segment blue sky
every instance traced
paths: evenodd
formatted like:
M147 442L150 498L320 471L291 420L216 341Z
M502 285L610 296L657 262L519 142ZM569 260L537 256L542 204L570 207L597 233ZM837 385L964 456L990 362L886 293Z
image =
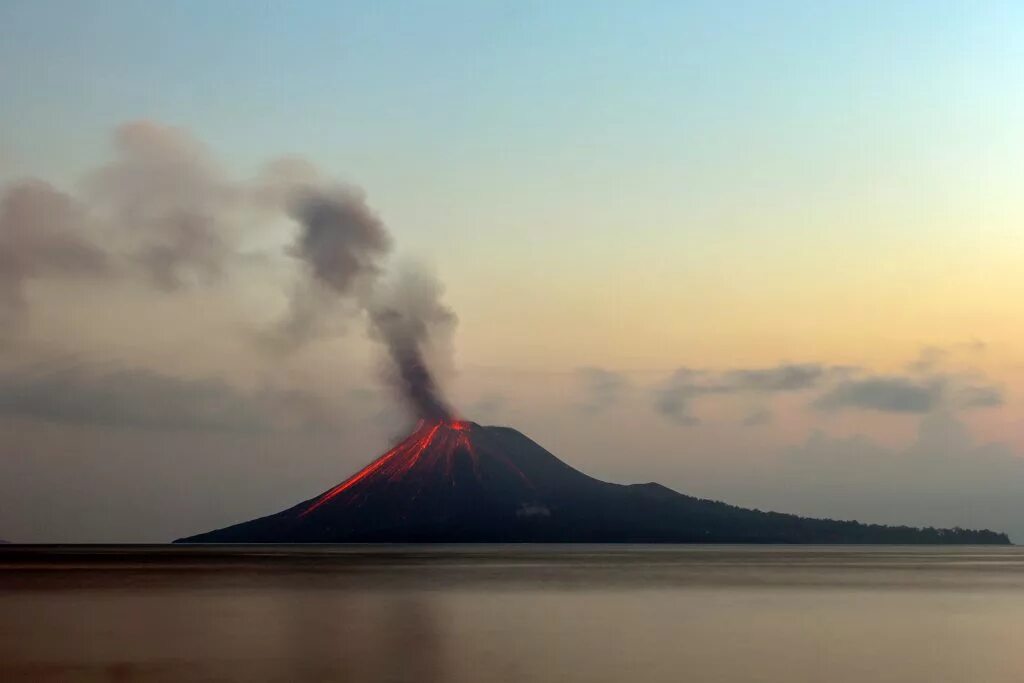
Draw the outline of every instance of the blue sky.
M1015 3L714 3L531 3L13 2L0 9L5 38L0 47L5 116L21 157L65 171L97 154L85 142L102 139L112 120L150 116L188 123L240 167L257 162L267 147L336 158L335 164L362 167L385 155L414 168L438 162L474 165L498 151L527 162L554 145L561 155L573 141L627 160L632 152L699 147L699 138L731 131L755 138L771 133L810 142L830 132L816 129L815 120L835 124L875 107L895 119L923 117L933 94L987 91L1013 73L1007 60L1020 60L1021 7ZM983 60L986 72L971 67Z

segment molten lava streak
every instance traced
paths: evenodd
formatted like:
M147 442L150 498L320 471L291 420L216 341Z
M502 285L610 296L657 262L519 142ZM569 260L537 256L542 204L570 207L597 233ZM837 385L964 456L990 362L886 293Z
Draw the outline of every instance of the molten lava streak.
M443 467L446 476L451 479L456 456L461 453L469 456L475 476L480 477L479 455L470 437L472 424L465 421L447 419L439 421L421 420L412 434L399 444L359 472L323 494L301 512L299 516L305 516L362 482L377 480L392 482L400 480L415 469L433 471ZM525 482L529 483L525 475L503 457L499 457L503 464L513 470Z

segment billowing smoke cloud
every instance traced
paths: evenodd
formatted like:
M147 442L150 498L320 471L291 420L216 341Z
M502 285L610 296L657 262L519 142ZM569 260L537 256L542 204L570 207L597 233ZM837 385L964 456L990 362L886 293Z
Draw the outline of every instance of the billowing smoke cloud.
M228 282L232 266L247 259L241 245L252 226L289 219L299 232L287 253L302 263L303 275L290 293L287 313L271 335L257 335L278 351L292 350L322 334L331 318L345 311L366 317L371 337L383 343L393 367L387 376L416 418L438 419L451 415L430 368L456 321L452 312L441 303L442 286L425 272L413 271L388 277L385 264L394 240L358 189L327 184L312 165L298 158L273 161L255 181L239 182L228 179L201 143L181 129L143 120L119 126L114 135L115 158L88 175L80 197L69 196L41 182L27 181L6 188L0 201L0 318L5 330L14 328L9 322L27 312L26 283L34 279L88 275L121 278L133 286L147 285L165 293Z
M91 209L108 227L107 242L123 247L131 264L141 269L151 283L164 290L174 290L190 284L209 284L221 279L226 262L233 256L231 220L243 206L246 195L242 186L225 178L204 147L185 130L148 121L140 121L119 125L114 134L115 159L90 175L86 183L87 196Z
M453 312L441 302L442 288L438 280L425 271L409 266L399 272L397 279L379 295L371 305L369 312L373 334L384 343L394 367L388 374L392 385L396 387L407 406L417 418L431 420L442 420L452 418L452 410L443 397L431 371L427 355L437 351L447 339L457 320Z
M315 279L341 294L347 294L361 275L377 275L379 259L388 253L391 247L391 238L380 219L368 208L362 195L353 190L339 189L332 193L306 191L293 204L289 213L302 225L302 231L293 249L293 254L307 262Z
M232 244L230 224L249 198L245 186L225 180L202 146L183 130L144 121L125 124L116 129L114 136L115 159L87 175L83 193L75 198L39 180L23 180L6 187L0 200L0 319L9 322L26 311L26 283L36 279L90 275L94 277L131 277L139 274L149 284L170 292L189 284L210 285L222 276L225 263L237 254Z
M350 188L320 190L307 188L299 191L291 203L289 213L302 229L289 253L304 262L313 287L297 287L292 297L289 315L284 324L285 337L293 346L302 343L315 332L315 322L333 302L323 297L324 292L350 299L368 316L371 336L384 344L391 366L385 374L413 416L419 419L436 420L449 419L453 413L439 390L428 357L442 346L456 321L454 313L441 302L443 288L437 278L419 268L407 267L388 280L380 264L392 248L392 239L384 224L368 206L362 193Z
M86 217L82 207L71 197L42 182L26 181L9 186L0 199L0 323L5 329L15 322L14 318L25 311L25 284L29 279L46 277L93 276L106 274L110 268L108 255L88 239L85 229Z
M305 277L295 285L290 297L287 315L268 338L273 349L280 351L291 351L324 334L324 323L340 314L338 301L351 300L361 312L382 273L381 263L391 250L392 239L383 223L368 206L362 193L355 188L339 187L329 189L295 176L296 160L290 160L287 168L276 165L272 176L260 189L261 198L270 202L279 202L299 227L299 234L287 252L302 263ZM311 169L306 169L302 175L312 176Z

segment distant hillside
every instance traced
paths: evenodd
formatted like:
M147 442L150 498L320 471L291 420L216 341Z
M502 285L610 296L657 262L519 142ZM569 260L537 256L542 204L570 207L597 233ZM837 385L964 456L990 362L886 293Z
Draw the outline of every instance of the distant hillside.
M794 515L752 510L681 494L655 483L624 485L603 482L580 473L514 429L482 426L467 422L445 421L422 424L403 442L345 481L315 498L270 516L180 540L191 543L469 542L658 543L963 544L1009 544L1006 534L983 530L921 528L805 518Z

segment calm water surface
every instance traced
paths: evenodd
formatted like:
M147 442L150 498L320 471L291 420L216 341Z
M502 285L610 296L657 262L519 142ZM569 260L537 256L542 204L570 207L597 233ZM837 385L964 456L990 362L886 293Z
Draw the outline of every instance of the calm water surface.
M1024 681L1024 548L861 547L523 546L401 547L351 546L306 548L173 548L163 547L0 549L0 681L413 681L712 682L829 683L980 681L995 683Z

